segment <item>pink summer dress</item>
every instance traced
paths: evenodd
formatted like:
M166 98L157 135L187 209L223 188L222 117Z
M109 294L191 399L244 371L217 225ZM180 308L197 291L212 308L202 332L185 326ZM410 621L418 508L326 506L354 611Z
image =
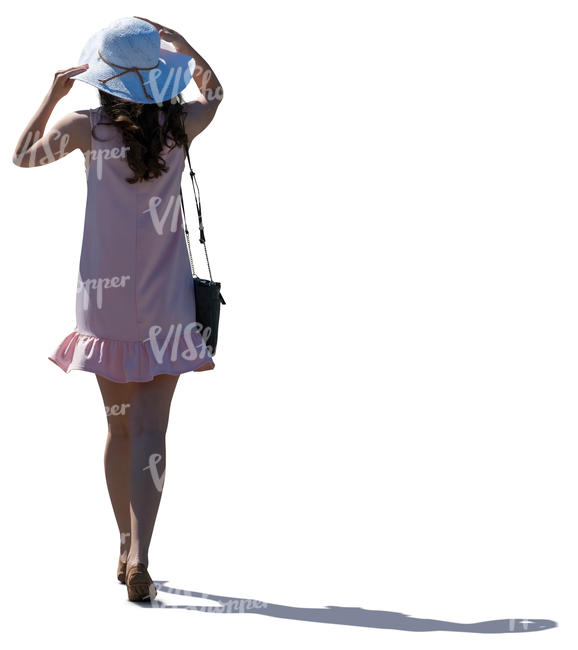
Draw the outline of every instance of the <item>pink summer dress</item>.
M195 318L195 306L191 270L182 222L179 190L185 163L183 146L176 146L170 152L165 145L162 155L169 170L156 179L130 184L124 179L133 175L127 163L121 132L114 126L97 123L110 121L100 108L90 109L91 126L97 125L92 135L90 157L86 156L87 198L76 298L76 325L48 358L68 373L74 369L92 372L117 382L149 381L159 374L176 375L187 372L213 369L215 365ZM165 116L159 111L160 121Z

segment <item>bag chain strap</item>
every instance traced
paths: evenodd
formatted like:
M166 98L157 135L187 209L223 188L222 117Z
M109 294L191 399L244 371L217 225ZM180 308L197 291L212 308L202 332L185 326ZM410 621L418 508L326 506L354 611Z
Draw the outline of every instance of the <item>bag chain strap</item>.
M191 165L188 149L188 142L184 147L187 160L190 171L190 176L192 181L198 218L199 229L200 237L199 242L203 244L210 279L212 282L212 275L207 252L201 208L200 193L194 172ZM185 233L193 277L198 277L196 274L190 246L190 242L189 233L186 221L184 202L181 185L180 190L180 196Z

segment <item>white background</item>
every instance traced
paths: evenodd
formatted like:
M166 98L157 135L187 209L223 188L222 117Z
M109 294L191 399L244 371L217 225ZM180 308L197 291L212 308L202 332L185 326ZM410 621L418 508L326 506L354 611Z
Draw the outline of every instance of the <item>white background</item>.
M2 176L6 207L2 215L3 504L2 568L3 632L16 648L55 642L62 648L151 646L268 648L570 648L575 641L576 597L575 460L578 314L576 308L577 174L576 4L559 1L247 2L167 4L110 2L15 5L3 29ZM16 141L48 90L55 70L75 65L89 35L119 17L135 13L179 30L215 70L226 96L212 124L192 143L191 154L199 185L212 269L225 298L214 371L181 375L174 397L167 439L167 477L150 553L150 575L175 590L264 601L270 608L220 616L186 606L217 604L212 600L159 591L159 602L181 608L152 608L131 603L115 576L119 538L106 488L102 461L107 421L94 374L78 371L65 374L46 357L74 327L74 306L86 193L83 157L78 151L51 165L23 170L10 162ZM49 126L67 111L98 106L97 90L78 82L54 111ZM510 619L556 621L555 629L512 635ZM497 620L498 634L483 634L473 624ZM194 227L193 193L186 175L183 182ZM426 618L434 630L417 633ZM196 236L193 253L204 263ZM198 95L189 85L185 99Z

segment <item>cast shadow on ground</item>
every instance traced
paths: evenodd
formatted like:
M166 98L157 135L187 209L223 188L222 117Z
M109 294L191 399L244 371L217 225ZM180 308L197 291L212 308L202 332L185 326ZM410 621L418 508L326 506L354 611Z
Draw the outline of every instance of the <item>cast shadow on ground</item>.
M357 607L328 606L321 608L304 608L281 605L243 598L233 598L168 587L165 581L154 581L158 592L156 599L149 603L137 603L148 608L186 609L214 613L243 614L256 614L278 618L323 623L411 631L449 631L490 634L507 633L534 632L556 627L556 621L545 619L520 619L510 618L469 623L461 623L431 619L417 618L402 613L377 610L369 610ZM164 603L161 598L163 592L216 602L220 606L195 604L171 605Z

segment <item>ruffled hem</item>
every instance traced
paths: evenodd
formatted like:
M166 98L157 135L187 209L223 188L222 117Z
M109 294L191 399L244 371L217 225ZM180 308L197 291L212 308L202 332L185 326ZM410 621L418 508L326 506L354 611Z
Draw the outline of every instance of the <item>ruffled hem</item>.
M174 338L162 340L157 339L154 345L149 341L128 341L103 338L80 332L76 328L62 341L48 358L68 374L72 370L82 370L95 373L113 381L124 383L133 381L140 382L150 381L157 375L162 374L179 375L186 372L212 370L215 365L203 338L197 331L181 332L176 343Z

